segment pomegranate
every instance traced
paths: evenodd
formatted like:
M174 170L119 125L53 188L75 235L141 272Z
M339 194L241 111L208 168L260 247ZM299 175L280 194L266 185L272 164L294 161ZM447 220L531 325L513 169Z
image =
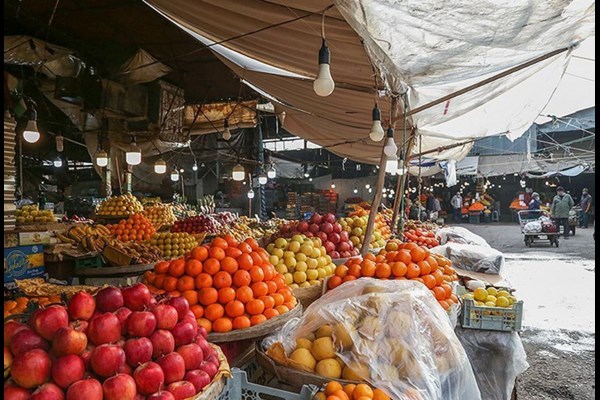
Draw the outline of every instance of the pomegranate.
M53 383L47 382L37 388L33 393L30 399L33 400L65 400L65 395L63 391L60 387Z
M100 290L96 295L96 307L98 311L105 312L111 312L115 311L124 305L124 300L123 295L120 289L115 287L108 287Z
M196 335L194 333L194 326L189 322L179 322L171 331L174 338L176 347L187 344L191 343L194 339Z
M31 391L27 389L23 388L12 383L9 383L4 385L4 399L9 400L7 399L14 400L29 400L31 396Z
M175 399L171 393L167 391L162 390L160 391L155 393L148 397L147 396L147 400L175 400Z
M173 352L175 348L175 340L171 332L164 330L157 330L151 335L150 339L152 343L153 349L153 358L157 358L163 355Z
M74 383L69 387L67 391L66 400L103 400L103 391L102 386L98 380L91 378L81 380Z
M212 381L208 373L204 371L196 369L197 370L192 370L187 372L184 377L184 380L189 382L193 384L197 392L201 391L205 387Z
M157 322L157 329L164 329L169 330L174 328L178 321L178 313L176 308L170 305L166 304L159 304L154 307L152 311L156 318Z
M147 311L134 311L128 318L126 322L126 328L129 336L138 337L148 337L154 332L156 328L157 322L155 315L151 312Z
M105 380L102 386L104 395L104 400L135 400L137 392L136 387L136 383L132 376L124 374L118 374Z
M152 342L149 338L143 337L142 338L132 339L127 340L125 344L124 349L126 357L127 364L133 367L137 367L138 365L152 360L153 348Z
M52 362L47 352L40 349L34 349L15 357L12 365L10 374L15 383L24 388L29 389L48 381L51 375L51 368Z
M165 379L165 384L169 384L173 382L180 381L184 376L186 371L185 366L185 362L183 358L180 354L176 352L172 352L160 358L156 361L162 369L164 373Z
M148 395L157 392L162 386L165 380L164 373L159 364L153 362L149 362L139 366L133 373L133 377L136 383L137 389L141 394Z
M180 297L175 297L168 300L167 304L172 306L177 310L178 314L178 320L181 321L189 310L189 303L186 298Z
M93 371L98 375L102 377L108 377L118 372L125 363L126 359L124 350L115 345L107 344L103 344L94 349L91 356L91 366Z
M71 319L78 320L87 320L91 319L96 307L96 303L93 297L89 294L82 291L75 294L69 301L67 307L68 313Z
M89 324L87 334L90 341L95 345L99 345L107 343L113 343L117 341L121 338L121 326L118 318L114 314L107 312L92 319Z
M72 354L61 357L54 361L51 371L53 381L62 388L66 388L73 383L82 379L85 373L85 364L82 358Z
M80 355L87 348L88 342L87 335L84 333L76 330L69 326L58 329L52 342L52 353L56 356L61 356L71 354Z
M184 400L194 396L196 394L196 390L193 384L189 382L185 381L179 381L170 384L167 389L173 396L175 400Z
M197 369L203 361L203 352L201 347L198 344L193 343L181 346L175 351L181 355L184 361L186 371Z
M122 292L124 301L124 305L129 308L133 311L141 311L150 305L150 300L152 297L152 295L147 287L143 283L139 283L129 287L122 289Z
M43 309L39 310L34 314L30 320L30 323L33 328L39 335L48 340L52 340L56 332L61 328L69 326L69 316L64 306L53 305Z
M20 330L13 335L11 342L10 349L13 355L17 356L31 350L36 349L41 349L46 351L49 349L49 345L47 341L31 329L28 328Z
M19 331L24 329L28 329L27 325L21 323L14 320L10 320L4 324L4 345L10 347L13 336Z
M126 324L127 318L131 315L132 311L128 308L124 307L122 307L117 310L114 313L117 317L118 318L122 328L122 335L126 335L127 331Z

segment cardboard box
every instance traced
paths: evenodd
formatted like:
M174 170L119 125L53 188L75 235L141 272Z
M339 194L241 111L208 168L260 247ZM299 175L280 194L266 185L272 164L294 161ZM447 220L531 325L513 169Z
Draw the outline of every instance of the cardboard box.
M4 281L5 285L12 282L16 279L25 279L39 277L43 276L45 273L44 260L43 245L34 245L32 246L22 246L4 249Z
M49 231L44 231L40 232L19 232L19 245L24 246L44 244L50 244L51 234Z

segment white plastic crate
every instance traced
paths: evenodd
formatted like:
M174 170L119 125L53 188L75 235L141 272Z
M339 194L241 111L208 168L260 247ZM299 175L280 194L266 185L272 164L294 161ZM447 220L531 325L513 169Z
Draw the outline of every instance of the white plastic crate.
M523 309L523 301L521 300L515 303L511 308L493 307L486 307L476 306L473 300L464 299L461 314L461 324L463 328L499 331L521 331L522 327Z
M311 385L304 385L300 393L294 393L278 389L268 387L248 382L246 372L234 367L232 370L232 376L228 381L217 400L263 400L267 395L269 399L294 400L311 400L318 390L317 386Z

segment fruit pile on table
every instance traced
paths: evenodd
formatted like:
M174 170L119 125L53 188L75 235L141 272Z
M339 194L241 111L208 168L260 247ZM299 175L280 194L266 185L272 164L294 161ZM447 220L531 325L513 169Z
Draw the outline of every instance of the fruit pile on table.
M110 197L102 202L97 208L96 215L110 217L131 215L136 213L140 213L144 211L142 204L138 201L136 197L129 193L123 195Z
M153 225L157 229L162 225L172 225L176 220L173 210L173 206L170 204L154 203L145 207L143 214Z
M134 241L140 242L149 240L156 231L156 230L152 223L140 213L136 213L125 219L120 220L118 224L110 224L106 226L111 232L112 235L123 242Z

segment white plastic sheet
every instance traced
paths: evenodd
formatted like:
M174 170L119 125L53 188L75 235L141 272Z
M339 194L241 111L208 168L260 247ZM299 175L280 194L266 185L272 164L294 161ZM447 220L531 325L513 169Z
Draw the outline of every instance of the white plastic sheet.
M454 267L468 271L500 275L505 263L504 255L500 252L490 247L485 247L476 245L456 243L448 243L434 248L430 250L432 252L443 255L451 260Z
M444 227L438 230L436 234L438 236L440 244L443 245L449 242L454 243L467 244L485 247L491 247L484 238L472 232L465 228L457 226L451 227Z

